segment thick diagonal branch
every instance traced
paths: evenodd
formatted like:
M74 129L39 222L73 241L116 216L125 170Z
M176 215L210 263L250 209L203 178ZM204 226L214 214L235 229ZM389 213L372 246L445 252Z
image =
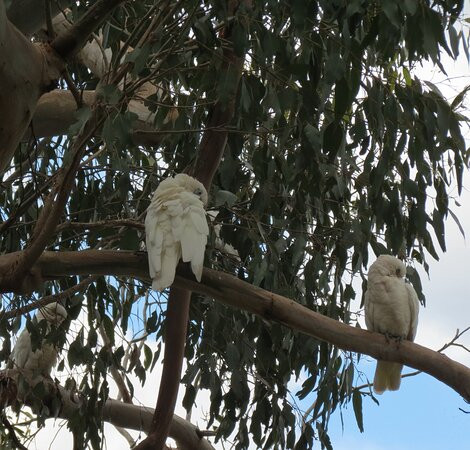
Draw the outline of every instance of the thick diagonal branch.
M101 419L115 426L140 431L149 432L153 416L153 408L144 407L126 403L108 398L103 408ZM200 437L200 432L196 426L174 414L171 421L169 434L176 442L180 450L214 450L212 445L205 439ZM81 404L83 400L80 396L68 391L62 387L57 385L50 379L41 379L45 384L50 400L59 394L61 401L59 417L69 420L80 413ZM17 395L16 380L19 371L13 370L0 371L0 397L4 405L10 403L17 398L11 398ZM37 407L33 399L24 398L25 404L33 408ZM47 404L47 397L43 400ZM42 414L48 409L43 409Z
M388 342L383 335L356 328L337 321L310 310L291 299L275 294L249 284L233 276L209 269L204 269L201 284L190 276L179 271L176 278L176 285L210 297L227 305L253 313L266 320L279 322L290 328L328 342L344 350L366 354L377 359L399 362L416 369L425 372L441 381L459 393L465 400L470 401L470 369L442 354L412 342L404 341L398 346ZM90 250L78 252L46 252L38 259L38 266L46 276L57 278L67 275L78 275L91 274L131 276L148 281L148 265L146 252L106 251Z

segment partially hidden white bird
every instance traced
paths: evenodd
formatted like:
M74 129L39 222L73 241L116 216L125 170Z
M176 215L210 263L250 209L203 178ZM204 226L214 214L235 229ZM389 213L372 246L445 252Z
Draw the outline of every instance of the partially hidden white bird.
M146 245L149 262L149 272L152 279L152 287L156 290L161 291L170 286L174 281L176 268L180 258L185 262L190 262L192 271L199 282L201 280L205 250L209 231L204 207L207 203L208 197L207 192L202 183L186 174L179 174L174 177L167 178L160 183L153 196L145 217Z
M40 375L49 376L57 361L58 351L56 347L52 344L43 342L41 346L33 351L30 332L24 328L17 340L10 356L11 365L15 368L23 369L30 372L34 375ZM51 303L38 310L33 320L38 323L44 320L47 320L47 329L50 330L51 325L58 326L67 318L67 313L65 308L58 303Z
M404 280L406 269L404 263L395 257L388 255L380 255L370 268L368 274L367 290L365 294L365 317L366 325L369 330L381 333L391 337L413 341L417 331L419 304L418 297L413 287ZM376 393L381 394L387 390L399 390L403 365L399 363L386 361L378 360L375 373L373 386Z

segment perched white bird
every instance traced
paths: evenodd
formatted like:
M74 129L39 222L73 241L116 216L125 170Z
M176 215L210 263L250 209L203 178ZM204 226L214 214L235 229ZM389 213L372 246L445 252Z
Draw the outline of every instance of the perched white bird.
M30 371L35 375L50 375L52 369L57 361L58 352L56 347L49 343L42 343L42 346L33 351L30 332L25 328L21 333L17 340L10 357L13 367L25 370ZM39 309L35 316L34 320L38 323L45 319L48 323L48 331L50 328L50 324L57 326L65 320L67 316L67 312L63 306L57 303L51 303Z
M181 257L184 262L190 262L192 270L197 280L201 280L205 250L209 231L204 208L208 199L207 192L202 183L185 174L179 174L172 178L168 178L161 182L155 192L148 208L145 222L146 240L149 262L149 273L153 281L152 286L155 290L161 291L170 286L174 280L176 268Z
M402 261L390 255L380 255L369 269L367 290L365 294L365 317L366 325L369 330L377 332L393 337L413 341L417 331L419 304L417 295L413 287L404 280L406 269ZM378 360L374 378L374 390L378 395L387 390L399 390L401 379L402 364L398 363Z

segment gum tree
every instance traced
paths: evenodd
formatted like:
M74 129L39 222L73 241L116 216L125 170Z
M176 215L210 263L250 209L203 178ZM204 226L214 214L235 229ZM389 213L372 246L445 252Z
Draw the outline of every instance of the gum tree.
M362 400L373 394L355 383L356 352L398 361L434 375L470 401L470 370L416 343L390 347L382 336L358 329L349 304L358 295L351 281L361 276L374 255L389 252L409 260L409 277L424 302L414 263L427 267L426 258L437 258L435 243L445 252L445 220L452 211L451 185L460 191L468 157L461 131L464 116L459 110L465 91L449 103L436 86L413 75L413 68L425 59L445 71L439 59L442 52L456 58L460 50L468 53L467 38L457 25L463 1L288 1L144 1L100 0L94 3L13 0L0 3L0 114L1 224L0 289L4 292L0 322L3 361L7 361L22 318L42 304L59 300L68 309L69 319L59 331L45 336L28 320L26 325L39 341L46 339L64 349L57 373L70 373L60 387L47 379L30 388L14 369L2 373L2 404L30 406L40 421L52 416L64 416L79 448L101 446L103 420L127 429L143 429L164 441L168 431L180 448L212 448L208 440L190 423L173 416L169 430L157 430L152 404L145 410L133 404L133 384L147 382L164 342L184 352L186 367L181 379L185 408L190 412L201 389L210 391L207 426L218 441L235 440L237 447L309 448L316 439L329 448L328 419L351 400L362 429ZM163 178L185 170L210 187L209 211L211 230L202 283L196 283L182 265L169 296L180 290L187 298L189 321L178 345L171 336L186 326L186 314L175 308L180 321L167 321L167 295L150 292L142 222L152 193ZM14 414L3 415L2 440L19 445L22 428L13 429ZM315 402L308 415L300 414L291 396ZM304 379L300 392L289 392L289 380ZM121 400L109 399L109 384L117 385ZM67 328L81 313L87 317L82 326Z

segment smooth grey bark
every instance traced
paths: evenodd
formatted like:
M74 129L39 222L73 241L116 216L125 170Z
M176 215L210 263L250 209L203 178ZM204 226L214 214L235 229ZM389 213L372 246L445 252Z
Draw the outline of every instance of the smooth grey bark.
M46 17L44 5L44 0L12 0L12 1L8 8L7 13L8 18L13 25L25 35L31 35L35 33L45 26L46 22ZM52 17L56 16L60 11L70 6L72 2L69 0L52 0L50 3Z

